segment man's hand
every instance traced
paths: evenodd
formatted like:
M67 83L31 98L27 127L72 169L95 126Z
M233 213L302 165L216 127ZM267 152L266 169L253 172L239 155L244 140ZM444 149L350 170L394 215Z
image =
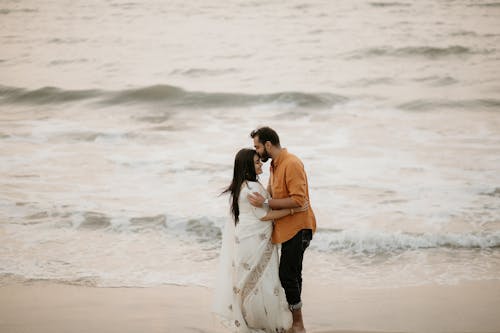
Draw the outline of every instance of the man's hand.
M262 207L265 200L265 199L261 194L257 192L253 192L253 193L248 195L247 197L249 201L253 206L258 207Z

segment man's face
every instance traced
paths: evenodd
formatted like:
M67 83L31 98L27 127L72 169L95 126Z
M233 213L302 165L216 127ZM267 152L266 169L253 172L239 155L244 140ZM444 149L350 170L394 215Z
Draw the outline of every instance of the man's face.
M257 136L256 135L253 139L254 141L254 145L255 149L261 160L261 161L265 163L270 157L270 156L267 150L263 144L259 141L259 137Z

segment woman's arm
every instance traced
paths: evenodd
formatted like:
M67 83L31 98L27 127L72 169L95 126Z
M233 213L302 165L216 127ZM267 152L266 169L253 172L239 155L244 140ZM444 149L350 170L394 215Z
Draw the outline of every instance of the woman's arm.
M265 216L260 219L262 221L270 221L274 220L279 219L286 216L291 214L291 209L282 209L280 210L270 210Z
M271 210L263 217L259 219L262 221L270 221L282 218L286 216L296 214L294 213L306 211L309 207L308 201L304 206L297 208L285 209L275 210Z

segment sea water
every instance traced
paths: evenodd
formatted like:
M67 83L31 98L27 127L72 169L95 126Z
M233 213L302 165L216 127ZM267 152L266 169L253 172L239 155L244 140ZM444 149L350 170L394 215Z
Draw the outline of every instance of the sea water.
M302 159L308 175L312 207L316 215L318 228L304 261L304 278L315 283L369 287L414 285L430 283L451 284L464 280L500 279L500 4L489 1L352 1L121 1L5 0L0 5L0 281L41 279L96 286L151 286L171 283L212 286L224 222L230 220L228 197L219 195L231 181L234 155L240 148L253 146L249 131L265 124L278 130L283 146ZM265 185L269 176L267 163L260 181Z

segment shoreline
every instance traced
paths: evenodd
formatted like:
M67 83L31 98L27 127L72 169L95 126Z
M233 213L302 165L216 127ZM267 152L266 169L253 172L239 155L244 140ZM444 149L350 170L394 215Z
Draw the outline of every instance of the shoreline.
M0 331L14 333L35 332L39 333L76 332L129 333L136 332L194 332L217 333L229 332L221 326L210 312L212 289L206 287L170 285L158 287L93 287L63 284L46 281L23 283L13 281L0 287ZM413 287L366 289L346 288L338 285L318 286L305 282L303 294L305 323L309 333L372 332L437 332L474 333L500 332L500 319L497 312L500 307L500 280L460 282L456 285L429 285Z

